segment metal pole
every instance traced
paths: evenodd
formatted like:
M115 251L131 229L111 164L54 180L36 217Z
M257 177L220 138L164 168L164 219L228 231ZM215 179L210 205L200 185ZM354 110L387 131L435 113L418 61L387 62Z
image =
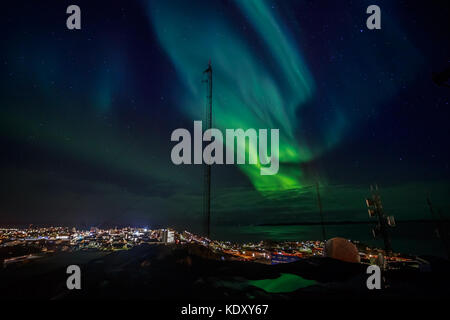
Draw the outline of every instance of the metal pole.
M436 227L440 238L446 251L448 257L450 260L450 247L448 243L447 232L446 228L443 228L443 221L442 216L443 215L439 214L439 217L436 217L434 213L433 207L431 201L429 197L427 197L427 203L429 207L432 218L436 223Z
M206 217L206 221L207 237L210 238L210 232L211 208L210 197L211 189L211 165L205 163L204 176L204 187L203 210ZM207 77L206 81L207 85L206 106L206 130L211 129L212 127L212 67L210 61L208 67L204 72Z
M321 199L319 189L319 184L316 180L316 188L318 203L320 215L321 221L322 233L322 237L325 242L326 239L325 227L324 224L323 213Z

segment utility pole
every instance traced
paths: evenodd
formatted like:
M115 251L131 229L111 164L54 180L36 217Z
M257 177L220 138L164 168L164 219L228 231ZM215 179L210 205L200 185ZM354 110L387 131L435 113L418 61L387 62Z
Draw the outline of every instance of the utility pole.
M376 227L372 229L373 237L382 236L384 243L385 252L388 253L392 252L392 249L390 235L387 227L395 227L395 221L393 216L385 216L379 192L377 184L374 189L371 185L370 189L372 194L371 198L367 198L366 203L368 208L369 217L378 217L378 223Z
M448 240L448 231L444 224L443 217L442 219L442 215L439 211L439 217L436 217L434 211L431 201L429 197L427 197L427 203L429 207L432 218L435 221L437 230L438 236L441 240L446 251L448 257L450 260L450 248Z
M206 218L206 234L209 240L210 238L210 231L211 209L211 165L204 163L204 183L203 206L203 211ZM206 127L205 131L212 128L212 70L211 61L209 61L208 67L203 73L206 78L202 82L206 83L206 111L205 115L206 121Z
M324 242L326 240L326 236L324 222L322 206L320 194L319 189L319 184L316 180L316 190L318 203L320 215L321 220L322 236Z

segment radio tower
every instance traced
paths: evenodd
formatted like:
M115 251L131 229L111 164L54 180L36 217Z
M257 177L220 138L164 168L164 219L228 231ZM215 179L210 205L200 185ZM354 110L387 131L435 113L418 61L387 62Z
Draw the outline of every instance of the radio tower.
M317 197L319 209L321 221L322 233L322 237L323 241L326 241L326 235L324 223L323 212L321 199L319 189L319 184L317 180L316 182L316 187Z
M210 230L211 208L211 165L205 163L204 172L204 184L203 207L203 211L206 218L206 224L207 236L210 240ZM207 77L202 81L206 83L206 111L205 115L206 119L206 127L205 131L212 128L212 70L211 61L209 61L208 68L202 73Z
M387 255L392 252L391 240L389 232L389 227L395 227L395 220L393 216L389 216L385 215L378 188L377 184L375 187L376 188L370 187L372 195L371 198L366 199L366 203L368 208L369 217L375 217L379 220L376 226L372 231L374 237L381 236L384 241L384 248Z

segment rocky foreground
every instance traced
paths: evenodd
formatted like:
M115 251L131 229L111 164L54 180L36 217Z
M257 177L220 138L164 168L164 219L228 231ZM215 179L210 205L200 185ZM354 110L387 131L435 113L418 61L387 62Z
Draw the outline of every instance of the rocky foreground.
M0 271L0 297L11 299L21 298L38 299L135 299L220 300L295 300L299 299L372 298L380 299L425 298L429 299L450 297L450 265L447 260L431 259L431 270L405 269L384 272L385 286L382 290L368 290L366 286L366 271L367 265L342 262L337 260L321 257L314 257L287 264L273 265L236 261L221 261L205 248L191 246L175 247L160 245L143 245L127 251L119 251L110 253L100 252L63 252L33 260L23 264L9 266ZM73 264L81 267L82 290L68 290L66 286L66 267Z

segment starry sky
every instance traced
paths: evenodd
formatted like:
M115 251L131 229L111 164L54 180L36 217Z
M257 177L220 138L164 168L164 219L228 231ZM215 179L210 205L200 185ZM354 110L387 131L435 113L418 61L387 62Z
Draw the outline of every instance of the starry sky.
M213 126L219 128L280 128L280 172L273 176L260 176L258 167L253 165L215 166L212 171L212 235L227 237L227 227L290 222L319 221L314 183L319 182L326 221L368 220L364 201L370 185L376 183L380 186L385 208L399 220L430 219L425 197L430 196L437 210L448 216L449 204L449 89L437 86L432 80L432 73L442 71L449 66L448 18L450 9L442 5L411 1L330 1L196 0L101 2L87 1L15 1L4 6L1 13L2 47L0 54L0 105L1 189L0 224L30 224L171 226L201 232L203 227L202 208L203 170L201 166L174 166L170 159L170 133L178 127L192 131L193 121L204 119L205 93L202 74L211 59L213 70ZM380 5L382 30L367 30L365 9L371 4ZM81 30L67 30L66 9L72 3L81 7Z

